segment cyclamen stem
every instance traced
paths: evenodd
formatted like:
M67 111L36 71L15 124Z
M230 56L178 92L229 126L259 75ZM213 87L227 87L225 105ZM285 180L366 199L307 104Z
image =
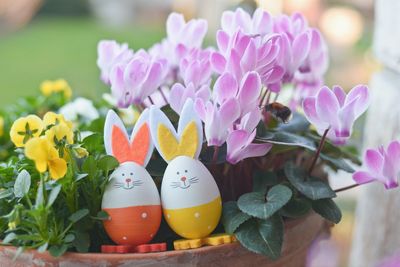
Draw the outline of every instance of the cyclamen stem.
M329 131L329 127L328 129L326 129L322 137L317 150L312 162L312 163L309 169L308 173L310 176L312 172L318 159L323 147L326 140L326 137Z
M214 146L214 151L212 160L213 164L217 164L219 149L219 147L218 146Z
M354 188L359 186L361 184L355 184L348 186L334 190L335 192L336 193L349 190L350 189Z
M159 87L158 90L159 90L162 97L166 104L170 103L168 101L168 100L165 95L161 87Z

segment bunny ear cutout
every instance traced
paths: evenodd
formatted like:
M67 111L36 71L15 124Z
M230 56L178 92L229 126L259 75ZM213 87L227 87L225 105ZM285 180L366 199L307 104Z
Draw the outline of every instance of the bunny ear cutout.
M178 127L178 135L176 132L172 124L164 113L159 109L155 107L152 107L150 113L150 124L153 141L157 149L166 162L169 162L179 156L187 156L193 158L197 158L201 148L201 142L199 142L198 131L198 127L196 123L193 119L190 121L186 120L187 123L180 123Z
M187 99L182 109L178 126L178 134L181 138L181 142L184 142L188 146L196 144L196 148L194 153L193 158L198 158L201 152L203 140L203 129L201 120L197 113L194 109L194 103L192 99Z
M142 113L134 127L131 138L129 139L126 129L121 120L114 111L110 110L106 119L104 137L105 145L107 154L112 155L121 163L128 162L134 162L145 167L150 159L153 149L151 141L150 129L148 124L149 112L147 109Z

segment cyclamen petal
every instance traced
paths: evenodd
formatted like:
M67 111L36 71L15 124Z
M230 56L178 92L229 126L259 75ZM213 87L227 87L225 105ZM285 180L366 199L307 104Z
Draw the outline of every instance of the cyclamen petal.
M232 164L236 164L240 161L247 158L264 156L272 148L272 144L253 144L252 142L254 138L254 134L252 132L251 134L244 130L235 130L230 133L227 139L227 161Z
M232 98L236 96L238 91L238 84L235 78L229 73L224 73L217 79L214 85L214 93L215 99L217 103L221 104L226 100Z
M98 43L97 50L98 56L97 61L97 65L101 71L101 78L104 83L109 84L110 82L110 73L114 65L118 64L120 65L128 62L133 55L133 51L129 49L127 44L120 44L115 41L107 40L103 40Z
M316 96L306 97L303 101L303 107L306 117L317 129L319 134L323 134L328 128L329 130L327 137L336 144L341 145L345 144L350 137L352 132L352 128L355 121L367 108L369 104L369 94L366 86L357 86L352 89L347 96L341 88L337 86L335 86L332 92L328 87L324 86L318 92Z
M397 141L392 141L388 146L386 151L384 147L380 147L377 149L368 149L364 156L364 160L363 165L359 171L357 171L353 174L353 178L357 183L361 184L376 181L383 183L386 189L398 187L398 180L400 173L400 165L398 164L400 161L400 143Z

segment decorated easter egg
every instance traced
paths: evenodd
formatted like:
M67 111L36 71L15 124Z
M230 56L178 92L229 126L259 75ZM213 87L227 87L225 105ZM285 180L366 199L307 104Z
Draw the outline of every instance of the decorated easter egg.
M159 229L162 214L159 193L154 181L145 168L149 161L152 154L153 150L148 122L148 110L144 110L133 129L131 137L129 137L124 125L118 116L112 111L109 112L106 119L104 135L105 147L108 154L113 156L120 162L120 166L111 174L103 196L102 205L102 209L109 214L109 219L104 222L104 226L107 233L112 240L119 245L128 245L135 246L145 244L151 241Z
M202 148L203 140L203 132L202 123L194 109L194 105L193 100L188 99L183 106L179 119L177 132L169 119L160 109L153 106L150 110L150 129L153 142L159 153L168 164L162 180L161 193L161 200L165 219L171 228L179 235L188 239L194 239L206 237L216 228L220 219L222 210L221 197L216 183L213 177L206 167L198 160Z
M164 216L170 227L178 234L183 237L192 239L205 237L209 235L217 226L221 216L222 206L219 190L215 181L208 169L198 160L185 156L179 156L170 162L165 172L163 179L161 193L161 198Z

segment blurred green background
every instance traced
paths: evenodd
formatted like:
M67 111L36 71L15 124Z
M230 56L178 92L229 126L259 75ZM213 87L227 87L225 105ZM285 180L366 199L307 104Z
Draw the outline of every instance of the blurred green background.
M84 96L98 96L108 88L99 81L99 72L96 65L97 52L96 47L99 40L104 39L113 39L123 42L128 42L131 47L135 49L149 46L153 43L160 40L164 29L153 27L125 27L111 28L103 26L90 17L70 17L40 16L27 27L17 32L4 36L0 40L0 79L1 91L5 93L0 98L0 105L14 101L17 97L35 94L42 80L64 78L69 82L74 91Z

